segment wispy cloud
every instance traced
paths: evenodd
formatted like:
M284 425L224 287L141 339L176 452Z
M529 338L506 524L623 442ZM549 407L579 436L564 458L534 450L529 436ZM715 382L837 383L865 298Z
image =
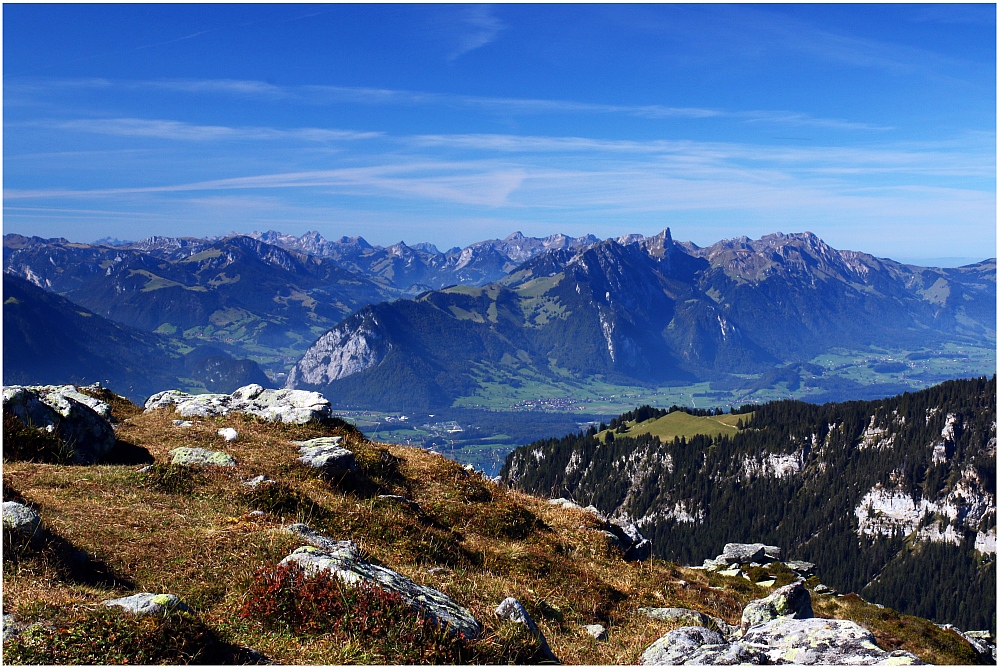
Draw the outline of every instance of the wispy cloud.
M151 119L123 118L85 119L54 121L32 121L8 124L7 127L46 127L54 129L127 137L138 137L190 141L241 140L277 140L288 139L318 142L372 139L383 136L382 132L360 132L334 129L312 128L281 129L268 127L235 127L191 124L179 121Z
M493 8L488 5L471 5L462 8L458 21L459 26L458 45L449 55L449 60L454 60L465 54L482 47L495 40L506 27L493 12Z
M733 110L704 107L671 106L658 104L640 105L606 104L570 100L476 96L381 88L320 85L280 86L261 81L221 79L189 80L130 81L114 82L104 79L80 79L61 81L24 81L5 85L5 94L16 101L25 96L42 95L47 91L82 88L141 90L154 90L200 95L217 95L310 105L356 104L380 106L442 107L478 110L487 113L507 115L616 115L655 120L684 119L729 120L741 123L854 131L893 131L892 126L843 119L818 117L806 113L784 110Z

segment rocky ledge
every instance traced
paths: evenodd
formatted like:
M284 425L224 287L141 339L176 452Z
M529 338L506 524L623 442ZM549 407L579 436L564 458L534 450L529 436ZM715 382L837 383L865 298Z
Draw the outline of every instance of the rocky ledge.
M181 417L206 417L223 416L233 413L240 413L260 418L270 422L280 422L290 424L304 424L329 418L332 414L330 402L319 393L299 390L269 390L255 383L238 389L231 394L204 394L194 395L176 390L169 390L152 395L145 403L145 410L149 411L172 406Z

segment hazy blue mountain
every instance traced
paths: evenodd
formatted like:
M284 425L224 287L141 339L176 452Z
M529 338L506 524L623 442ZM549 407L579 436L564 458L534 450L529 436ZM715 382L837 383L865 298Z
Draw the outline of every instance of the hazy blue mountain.
M184 375L180 355L174 352L165 337L115 323L18 277L3 274L3 384L89 384L98 382L135 401L141 401L151 394L167 387L180 387L179 376Z

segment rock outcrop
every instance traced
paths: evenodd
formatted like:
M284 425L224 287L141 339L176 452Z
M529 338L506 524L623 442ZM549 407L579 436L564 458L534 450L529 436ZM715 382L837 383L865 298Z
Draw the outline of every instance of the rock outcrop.
M176 390L169 390L152 395L145 403L145 410L149 411L174 405L176 413L184 417L209 417L240 413L260 418L272 422L300 424L323 420L332 416L330 403L320 393L297 390L269 390L255 383L238 389L231 394L209 394L193 395Z
M516 598L508 597L501 602L495 611L495 615L500 618L524 625L539 644L539 652L544 660L556 663L560 663L549 646L540 629L523 606Z
M880 664L903 665L915 665L924 663L908 652L897 651L889 652L879 648L872 633L856 623L848 620L824 619L797 619L781 618L749 629L743 637L743 642L766 647L766 652L771 663L791 663L803 665L871 665Z
M744 608L741 620L741 628L745 633L749 628L766 623L779 618L808 619L813 617L810 594L801 581L776 589L772 594L762 599L753 601Z
M125 597L103 601L106 607L120 607L131 613L138 615L165 615L175 611L182 612L190 612L191 608L184 603L175 594L157 594L145 592Z
M627 561L645 561L652 557L652 542L644 537L636 524L614 520L610 520L593 505L583 507L571 500L563 498L548 499L549 504L568 509L582 510L590 513L596 517L604 524L603 531L607 536L610 542L618 547L622 552L623 558Z
M349 541L344 546L327 551L310 545L297 549L282 561L281 565L292 564L300 566L308 573L326 572L337 577L345 584L353 586L366 582L397 593L413 608L419 610L452 633L460 633L471 640L477 638L481 632L481 626L468 610L440 591L421 585L390 569L369 563L360 557L356 545Z
M110 415L110 407L106 403L79 392L73 385L51 386L13 386L3 387L3 410L11 412L27 426L54 433L71 453L71 462L78 464L91 464L99 460L113 448L116 442L114 430L108 419Z
M339 478L359 470L354 454L349 450L338 445L342 437L334 436L332 437L321 437L303 441L291 441L299 447L300 456L297 460L307 466L320 470L325 478Z

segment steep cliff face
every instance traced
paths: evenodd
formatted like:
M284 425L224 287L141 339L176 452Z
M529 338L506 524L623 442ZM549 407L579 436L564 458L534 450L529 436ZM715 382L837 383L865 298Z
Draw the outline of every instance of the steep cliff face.
M697 564L712 545L729 537L770 541L798 558L823 564L830 583L841 589L855 591L902 610L969 627L993 623L996 554L996 379L953 381L923 391L882 400L817 406L787 401L758 406L735 434L671 440L620 433L607 437L572 435L519 448L508 457L501 475L522 490L571 496L582 504L592 503L606 513L635 521L652 538L658 556Z
M392 348L375 314L367 309L349 318L319 338L292 369L287 382L288 388L322 387L333 381L358 374L379 364Z

